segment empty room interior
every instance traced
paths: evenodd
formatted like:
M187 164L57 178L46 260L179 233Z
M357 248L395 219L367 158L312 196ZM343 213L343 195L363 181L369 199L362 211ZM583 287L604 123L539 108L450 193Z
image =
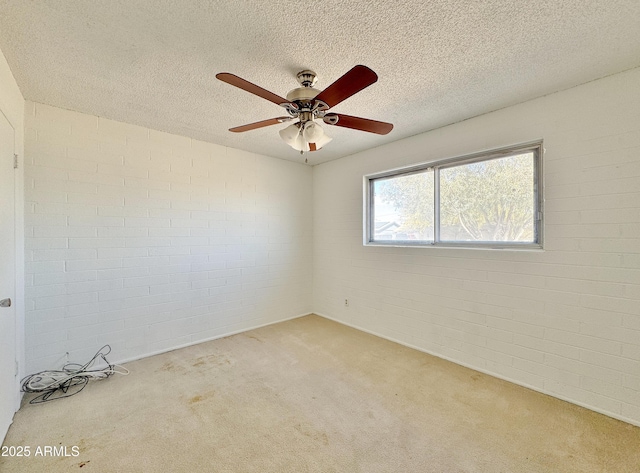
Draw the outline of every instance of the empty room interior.
M0 423L2 472L68 471L357 472L640 472L640 3L636 0L518 1L405 0L396 2L324 1L47 1L0 0Z

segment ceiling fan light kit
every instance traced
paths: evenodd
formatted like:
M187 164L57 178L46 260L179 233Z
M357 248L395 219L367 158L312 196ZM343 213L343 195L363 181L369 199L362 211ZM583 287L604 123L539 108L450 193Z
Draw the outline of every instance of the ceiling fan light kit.
M300 87L293 89L283 98L230 73L220 73L216 75L218 79L272 102L286 109L289 116L270 119L232 128L231 132L243 132L296 119L297 122L283 129L279 133L283 141L302 154L307 151L317 151L332 140L314 120L321 119L325 124L385 135L393 129L393 124L357 117L334 113L327 113L329 109L377 81L377 75L366 66L357 65L321 92L313 87L318 79L316 73L310 70L300 71L297 76Z
M304 122L298 122L280 130L279 134L283 141L296 150L301 152L318 150L333 139L325 134L321 126L317 124L312 120Z

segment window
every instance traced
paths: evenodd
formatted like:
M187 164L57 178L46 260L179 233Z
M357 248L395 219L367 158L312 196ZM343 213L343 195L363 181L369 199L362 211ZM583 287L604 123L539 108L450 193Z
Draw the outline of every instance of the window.
M365 244L451 246L477 247L542 248L541 142L527 145L445 160L365 177L367 203Z

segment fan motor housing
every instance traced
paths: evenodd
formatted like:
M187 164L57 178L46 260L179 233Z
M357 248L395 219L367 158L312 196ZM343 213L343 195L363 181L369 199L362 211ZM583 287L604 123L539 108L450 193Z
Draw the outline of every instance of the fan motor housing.
M291 102L304 101L309 101L315 98L321 91L312 87L300 87L290 91L286 96L286 99Z

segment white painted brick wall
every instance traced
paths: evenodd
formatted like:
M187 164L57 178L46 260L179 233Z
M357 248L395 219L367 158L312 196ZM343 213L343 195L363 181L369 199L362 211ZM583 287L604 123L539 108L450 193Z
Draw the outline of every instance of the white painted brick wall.
M318 313L401 342L640 425L640 87L640 68L584 85L315 167L314 175L314 310ZM543 138L544 142L545 220L545 251L530 252L437 248L362 247L363 175L427 161L453 157Z
M312 274L312 169L308 166L270 158L79 113L27 102L25 115L26 271L26 342L27 372L59 367L67 351L71 361L85 362L102 344L111 343L114 359L129 359L311 312Z

